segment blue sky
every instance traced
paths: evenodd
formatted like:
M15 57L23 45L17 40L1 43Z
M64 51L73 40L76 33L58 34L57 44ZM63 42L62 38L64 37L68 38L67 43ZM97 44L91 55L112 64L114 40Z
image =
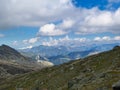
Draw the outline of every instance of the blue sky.
M32 1L26 0L27 1L21 0L22 1L16 0L11 0L7 1L4 0L0 1L0 14L1 12L0 19L1 19L0 24L0 44L6 44L11 46L15 48L27 48L40 45L49 45L47 46L56 45L67 45L70 43L79 42L76 44L81 44L86 42L86 43L98 41L102 43L109 43L120 42L120 12L120 0L71 0L53 0L53 2L52 2L48 0L44 0L44 2L41 0L30 0Z
M98 8L102 10L106 9L107 3L108 5L108 0L72 0L73 4L77 7L84 7L88 9L90 9L97 6Z

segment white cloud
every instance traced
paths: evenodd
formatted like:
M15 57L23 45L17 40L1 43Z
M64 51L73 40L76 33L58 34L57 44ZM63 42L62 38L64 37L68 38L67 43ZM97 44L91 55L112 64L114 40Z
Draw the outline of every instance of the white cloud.
M69 19L65 19L66 20L63 20L61 28L62 27L66 29L69 28L72 28L75 22L73 20Z
M38 38L31 38L29 41L29 43L33 44L34 43L38 41Z
M100 41L105 42L108 41L106 42L112 41L112 42L116 41L120 41L120 36L111 37L107 36L103 36L105 37L96 37L92 40L97 41L101 42Z
M73 32L74 33L79 34L83 34L100 33L105 32L120 33L120 29L119 31L120 25L120 8L114 11L112 11L102 10L102 11L95 7L91 9L79 8L79 9L72 6L71 1L72 0L53 0L52 2L49 0L7 0L1 0L0 3L0 19L1 17L0 23L0 27L19 26L35 26L40 27L39 33L38 33L39 35L52 36L56 36L65 34ZM119 2L119 0L109 0L109 2L113 2L114 1ZM55 24L56 23L53 23L58 21L63 21L59 24ZM51 27L49 31L47 27ZM50 24L51 23L52 23L54 24Z
M98 37L98 36L93 38L92 40L92 38L90 39L85 37L79 38L73 37L75 38L70 38L67 34L65 37L59 38L57 39L53 37L50 37L46 40L47 39L41 40L38 38L32 38L28 40L23 40L23 42L25 45L29 45L29 47L28 46L23 48L31 48L31 47L36 44L34 43L38 43L38 40L40 45L51 46L72 46L70 45L75 46L82 46L87 45L91 43L91 44L95 44L108 43L112 43L120 41L120 36L116 36L112 37L108 36ZM32 46L31 45L32 43Z
M21 49L30 49L34 46L26 46L28 47L18 48Z
M105 41L108 41L112 39L108 36L104 36L102 39Z
M0 38L5 36L4 35L4 34L0 34Z
M29 49L33 47L34 46L28 46L25 48L29 48Z
M74 28L78 31L75 33L80 34L84 34L99 33L107 32L116 33L120 33L120 28L119 30L120 26L120 16L119 18L120 14L120 8L113 12L111 11L104 11L106 10L102 11L98 10L97 8L93 8L93 9L88 10L90 11L86 10L88 11L85 10L84 12L87 12L85 13L89 15L84 15L83 19L81 22L80 20L78 21L77 22L78 25L75 25L76 28Z
M120 36L116 36L115 38L114 36L114 40L119 40L120 42Z
M103 36L105 37L96 37L95 36L94 41L108 41L112 40L112 38L108 36Z
M38 34L40 36L56 36L65 34L66 32L59 29L56 29L58 28L54 25L56 24L47 24L43 26L42 26L39 31Z
M86 45L90 43L112 43L116 41L120 41L120 36L110 37L110 36L96 37L92 39L86 38L85 37L81 38L70 38L70 37L66 35L64 38L55 39L51 37L50 37L49 41L44 41L43 40L42 45L49 46L63 45L66 46L75 45L79 46L77 45L83 45L83 47L86 43Z
M110 12L104 12L98 15L94 15L96 16L92 15L85 18L85 23L86 23L91 26L109 26L113 23L112 16Z
M102 40L101 37L95 37L94 40L97 41L101 41Z
M70 38L70 37L66 35L64 38L55 39L51 38L50 37L49 41L44 41L43 40L42 45L49 46L53 46L62 45L69 46L75 44L73 45L78 45L84 43L91 41L90 40L86 38Z
M60 3L65 4L69 2L69 0L60 0Z
M69 15L68 16L68 17L63 19L63 20L60 24L56 24L56 26L54 23L54 28L58 30L60 33L61 34L57 34L55 31L53 35L55 36L56 35L54 34L59 35L65 34L73 32L77 34L87 34L100 33L107 32L116 33L120 33L120 29L119 31L120 25L120 9L116 10L115 12L107 11L101 11L97 8L94 8L90 9L78 9L74 9L73 14ZM50 24L47 24L41 27L41 28L45 26L47 26ZM53 34L49 32L48 34L49 36ZM44 35L46 35L47 32L43 34Z
M23 43L26 44L32 44L36 43L39 39L39 37L34 37L36 38L32 38L28 40L23 40Z
M72 7L71 0L51 0L53 1L47 0L42 1L44 0L1 0L0 3L0 14L1 12L0 16L1 20L0 21L0 27L18 26L38 26L43 25L49 22L51 22L62 19L65 17L67 17L69 14L69 10L72 10ZM63 14L64 12L64 16Z

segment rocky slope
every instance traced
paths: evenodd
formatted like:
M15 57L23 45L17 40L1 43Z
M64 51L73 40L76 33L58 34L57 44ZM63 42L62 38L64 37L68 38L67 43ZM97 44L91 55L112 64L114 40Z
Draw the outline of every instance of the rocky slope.
M4 63L0 63L0 79L7 78L13 76L13 75L22 74L32 71L32 69L26 68L25 67L21 67L9 64Z
M29 72L35 70L39 69L50 66L47 64L35 62L36 61L28 57L26 57L20 54L19 52L12 48L6 45L2 45L1 47L0 45L0 79L2 78L6 78L6 77L18 74L21 74Z
M118 46L113 49L109 51L94 55L87 57L83 59L70 62L62 65L56 66L49 68L42 69L42 70L29 73L22 75L17 76L13 78L9 79L5 81L0 82L0 90L14 90L18 89L31 90L112 90L112 85L120 80L120 47Z
M0 45L0 60L8 61L13 62L11 61L15 62L19 61L17 62L22 61L26 60L26 61L31 59L29 58L24 56L19 53L19 52L12 48L6 45L2 45L1 47Z

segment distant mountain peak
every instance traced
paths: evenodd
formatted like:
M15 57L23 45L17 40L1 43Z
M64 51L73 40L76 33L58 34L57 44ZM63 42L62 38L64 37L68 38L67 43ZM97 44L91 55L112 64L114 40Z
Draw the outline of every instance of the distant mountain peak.
M8 46L9 45L2 44L0 47L1 48L12 48Z
M19 53L19 52L7 45L4 44L0 46L0 59L3 60L13 60L24 59L26 58Z
M0 46L9 46L4 44L3 44Z
M3 44L0 46L0 48L9 49L14 49L9 46L4 44Z

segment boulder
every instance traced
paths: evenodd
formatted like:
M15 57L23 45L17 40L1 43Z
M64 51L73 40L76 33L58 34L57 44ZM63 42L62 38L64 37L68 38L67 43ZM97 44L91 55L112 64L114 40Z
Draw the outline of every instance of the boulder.
M112 86L113 90L120 90L120 80Z

